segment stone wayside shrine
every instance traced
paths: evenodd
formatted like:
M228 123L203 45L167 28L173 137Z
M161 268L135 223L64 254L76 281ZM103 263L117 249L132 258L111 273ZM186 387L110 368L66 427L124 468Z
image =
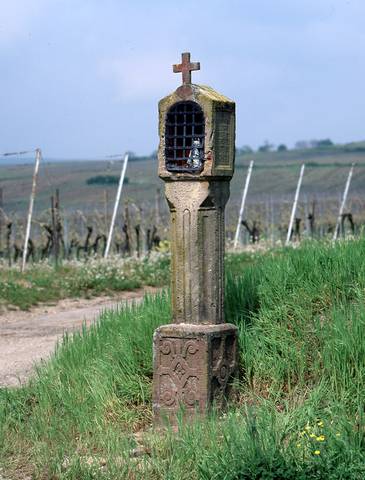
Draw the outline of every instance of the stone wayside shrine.
M174 72L182 72L183 84L174 92L159 102L159 176L165 183L165 193L171 214L172 284L172 323L158 328L154 335L154 362L153 407L156 421L166 417L173 421L180 409L190 416L196 413L204 413L212 406L222 408L229 394L230 385L236 374L237 366L237 328L231 324L224 323L224 264L225 234L224 213L229 194L229 187L234 169L235 143L235 103L209 87L191 83L191 71L200 69L200 63L190 63L190 53L182 53L182 64L172 66Z

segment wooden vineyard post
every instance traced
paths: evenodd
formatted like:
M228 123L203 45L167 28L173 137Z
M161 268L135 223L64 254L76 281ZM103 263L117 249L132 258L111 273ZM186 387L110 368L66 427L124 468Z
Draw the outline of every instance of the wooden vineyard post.
M11 267L12 263L11 252L11 242L12 226L12 222L8 221L7 224L6 243L6 248L7 252L8 262L9 267Z
M24 244L23 255L22 262L21 271L24 272L26 263L28 248L28 244L30 235L31 225L36 189L38 175L40 162L41 158L41 149L37 147L36 151L35 164L32 181L32 188L30 198L28 214Z
M124 158L124 161L121 173L115 202L114 207L109 233L107 241L106 250L105 248L104 258L107 258L109 253L112 238L114 227L116 217L122 190L124 180L128 161L128 154L126 154Z
M124 220L125 220L123 228L125 235L125 244L124 253L128 255L126 256L131 256L132 252L131 235L130 215L129 212L129 204L128 200L127 200L125 208Z
M109 201L108 196L108 192L105 188L104 193L104 216L105 232L107 231L108 227L108 203Z
M65 259L68 257L69 245L69 234L68 219L66 215L67 214L64 214L63 223L63 230L64 250L64 257Z
M61 227L60 208L60 196L59 189L56 189L55 204L55 218L56 222L55 241L56 239L55 248L55 252L56 262L58 263L60 256L60 251L61 237L60 237L62 229Z
M305 199L304 205L305 219L304 223L305 225L306 236L308 239L310 230L309 225L309 216L308 201L308 197L306 194Z
M59 260L60 244L60 226L59 203L59 189L56 190L56 195L51 197L51 209L52 225L53 247L53 251L55 260L55 264L58 265Z
M305 164L302 164L298 181L294 200L289 224L285 246L288 246L290 242L293 225L299 197L301 186L305 168Z
M136 242L136 248L137 258L140 258L141 252L141 244L140 246L141 240L141 229L140 224L137 224L136 226L135 224Z
M352 165L349 172L346 183L345 188L340 206L339 213L338 215L336 224L333 237L333 241L337 240L339 230L341 222L343 211L345 207L349 190L355 164L352 164Z
M234 239L234 249L236 249L238 244L240 231L241 223L242 222L245 205L248 189L252 172L254 161L251 161L248 170L242 197L241 205L239 215L237 226Z
M54 197L52 194L51 199L51 215L52 235L52 248L53 252L51 251L50 253L52 254L53 253L55 257L55 261L57 265L56 246L56 234L55 232L56 228L55 209L55 204Z
M156 189L155 200L155 224L157 228L160 224L161 220L160 207L160 198L161 192L160 188L158 188Z

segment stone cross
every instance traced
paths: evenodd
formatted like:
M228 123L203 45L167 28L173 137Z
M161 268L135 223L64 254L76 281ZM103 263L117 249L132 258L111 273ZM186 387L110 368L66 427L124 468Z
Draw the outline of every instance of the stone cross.
M173 72L176 73L182 73L183 84L191 84L191 71L195 71L200 70L200 62L190 62L190 53L188 52L184 52L186 53L182 53L182 63L173 65Z
M172 323L158 328L154 335L154 368L153 407L156 421L161 421L165 416L174 421L180 409L188 416L206 412L211 406L224 407L237 371L237 327L224 322L224 260L225 238L224 214L229 195L229 186L234 168L235 142L235 103L209 87L190 84L190 54L183 54L183 64L175 70L185 72L184 83L177 90L159 102L159 175L165 183L165 193L171 214ZM192 168L192 157L199 157L199 168Z

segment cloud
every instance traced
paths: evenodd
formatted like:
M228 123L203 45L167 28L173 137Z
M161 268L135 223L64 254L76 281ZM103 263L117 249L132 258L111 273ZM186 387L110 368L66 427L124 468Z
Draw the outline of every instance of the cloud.
M177 56L175 52L169 54L165 52L157 55L153 52L148 54L144 53L139 54L135 53L102 60L99 65L99 72L102 77L111 80L114 84L115 92L117 101L150 100L155 97L159 98L176 88L176 79L172 72L173 59Z

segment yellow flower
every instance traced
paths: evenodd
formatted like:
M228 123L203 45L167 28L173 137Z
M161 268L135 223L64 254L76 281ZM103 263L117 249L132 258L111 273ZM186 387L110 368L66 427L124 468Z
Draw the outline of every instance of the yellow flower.
M309 435L311 438L315 438L316 436L316 435L312 433Z
M324 426L324 422L322 420L317 423L317 424L319 427L323 427Z
M321 435L317 437L316 440L322 442L325 440L325 436L323 435Z
M341 434L340 433L336 433L336 435L338 438Z
M320 455L320 450L315 450L313 453L316 455Z
M298 448L302 447L301 446L301 443L297 443L296 446Z

